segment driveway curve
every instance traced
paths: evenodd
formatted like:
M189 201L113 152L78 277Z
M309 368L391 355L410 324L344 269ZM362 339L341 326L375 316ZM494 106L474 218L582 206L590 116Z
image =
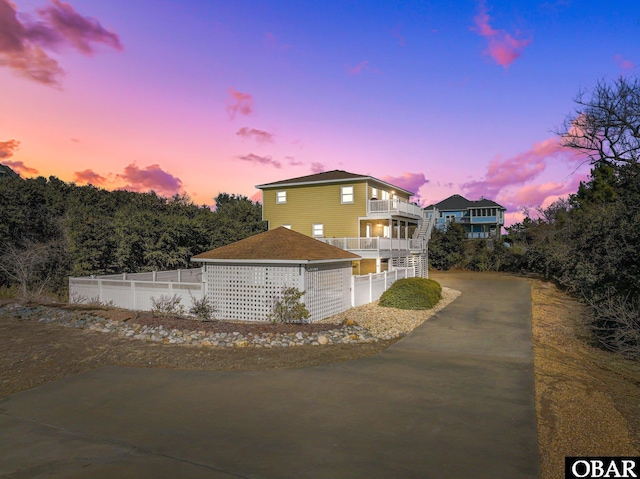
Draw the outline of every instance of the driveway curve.
M305 369L255 372L218 372L106 367L10 396L0 404L0 476L21 477L109 478L113 477L248 478L539 478L531 333L531 294L528 280L498 274L442 273L433 276L443 285L462 291L460 298L391 347L375 357Z

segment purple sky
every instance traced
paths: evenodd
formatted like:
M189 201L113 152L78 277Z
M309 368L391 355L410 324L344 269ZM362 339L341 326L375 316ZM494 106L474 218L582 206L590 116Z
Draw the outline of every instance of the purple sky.
M521 207L544 205L575 190L589 172L581 158L560 149L553 130L572 111L575 94L599 81L635 73L640 35L640 3L628 1L605 4L593 1L315 2L108 1L0 1L0 160L26 177L40 175L115 189L151 190L166 195L188 193L198 204L210 204L219 191L256 197L255 185L332 169L369 174L416 192L418 201L428 205L458 192L473 200L485 195L509 208L508 223L519 219Z

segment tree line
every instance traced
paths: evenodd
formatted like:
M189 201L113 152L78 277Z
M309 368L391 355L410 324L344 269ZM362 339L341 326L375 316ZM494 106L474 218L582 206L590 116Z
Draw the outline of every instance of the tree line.
M581 183L577 192L544 208L525 210L525 220L509 227L503 241L491 242L488 248L485 240L465 240L465 232L461 225L453 224L445 232L435 232L430 245L430 264L437 269L461 268L482 271L489 270L534 273L556 282L592 308L593 318L591 325L594 335L604 347L640 359L640 81L635 77L622 77L613 83L599 82L593 89L580 92L575 99L576 108L557 132L563 146L582 153L591 166L590 179Z
M266 230L266 223L262 221L262 206L241 195L222 193L215 197L216 208L214 212L207 206L194 204L187 195L178 195L168 198L160 196L153 192L110 191L89 185L83 186L65 182L55 177L24 179L18 176L7 175L0 178L0 288L19 288L23 296L48 290L62 295L66 292L68 276L78 276L174 269L193 267L189 260L193 255L231 243Z

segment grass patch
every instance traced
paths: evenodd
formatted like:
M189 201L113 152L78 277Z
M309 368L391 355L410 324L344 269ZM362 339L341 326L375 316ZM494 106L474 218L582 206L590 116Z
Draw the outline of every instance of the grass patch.
M397 281L386 291L382 295L379 302L380 306L402 309L423 310L432 308L438 303L441 298L442 289L440 284L436 281L424 278L405 278Z

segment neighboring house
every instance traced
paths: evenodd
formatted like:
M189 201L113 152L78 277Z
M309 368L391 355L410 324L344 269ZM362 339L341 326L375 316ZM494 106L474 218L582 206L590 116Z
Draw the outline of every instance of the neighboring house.
M267 221L270 230L282 226L359 255L362 259L353 261L353 273L358 275L388 271L396 267L416 266L419 276L427 277L427 247L433 221L429 222L422 208L410 202L410 198L414 193L371 176L355 174L340 170L334 170L316 174L257 185L262 191L263 219Z
M435 224L436 228L443 230L448 223L455 222L463 225L467 233L468 238L491 238L501 235L501 231L504 224L504 214L507 209L493 201L484 198L474 201L469 200L460 195L456 194L438 203L429 206L424 209L429 217L435 217L436 222Z

